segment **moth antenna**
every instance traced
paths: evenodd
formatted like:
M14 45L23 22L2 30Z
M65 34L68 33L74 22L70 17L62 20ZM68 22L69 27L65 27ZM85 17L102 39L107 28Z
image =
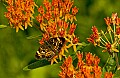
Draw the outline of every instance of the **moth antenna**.
M40 30L41 33L45 33L45 31L41 30L39 26L38 28L38 25L34 24L35 27Z
M31 36L25 38L30 39L38 38L38 37L42 38L42 35L38 35L36 36Z

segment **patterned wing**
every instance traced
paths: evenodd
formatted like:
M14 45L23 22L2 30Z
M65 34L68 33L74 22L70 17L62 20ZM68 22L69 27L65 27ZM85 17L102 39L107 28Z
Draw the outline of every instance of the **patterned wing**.
M35 57L38 59L42 59L46 58L47 59L51 59L55 54L48 46L44 45L42 45L42 47L41 45L36 53Z
M56 38L51 38L47 41L45 41L45 43L39 47L38 51L37 51L35 56L37 59L41 59L45 58L49 60L50 59L54 56L56 55L54 54L58 54L58 53L61 49L65 42L65 39L62 37L54 37Z
M55 52L59 52L63 46L65 42L65 38L61 37L57 37L55 38L51 38L48 43L49 44L51 45L53 51Z

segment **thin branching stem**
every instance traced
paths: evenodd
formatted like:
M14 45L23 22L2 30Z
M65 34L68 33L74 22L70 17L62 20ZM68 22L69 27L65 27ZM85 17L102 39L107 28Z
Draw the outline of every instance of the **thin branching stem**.
M39 28L41 27L39 27L34 23L32 24L36 27L35 28L39 29L41 33L46 33Z
M110 43L108 39L102 30L101 31L101 32L107 41L108 42Z
M109 33L111 40L112 44L113 42L112 35L111 34L111 30Z
M117 69L119 66L118 55L118 53L116 52L114 53L116 62Z
M106 44L106 41L104 41L104 39L100 38L101 39L101 42L104 45ZM103 42L105 42L103 43ZM103 41L103 42L102 42ZM104 43L105 43L105 44Z
M116 27L114 23L113 27L114 25L114 39L115 37Z
M111 56L110 54L104 66L105 67L108 63L110 59L110 55Z
M106 49L106 47L100 46L98 47L105 49Z
M106 44L101 41L100 43L105 46L105 45Z

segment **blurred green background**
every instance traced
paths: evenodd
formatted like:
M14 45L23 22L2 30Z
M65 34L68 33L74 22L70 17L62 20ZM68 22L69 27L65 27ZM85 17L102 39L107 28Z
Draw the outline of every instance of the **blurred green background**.
M17 33L16 34L15 29L12 29L9 27L1 29L0 30L0 78L59 78L58 75L58 74L60 70L59 65L46 66L29 71L23 71L23 68L34 60L34 56L36 51L37 51L39 46L38 39L35 39L29 40L25 38L32 35L39 35L40 33L40 31L34 27L28 27L28 29L24 31L21 31L21 30ZM81 42L87 42L86 39L90 35L91 31L91 27L94 25L96 25L99 30L105 30L106 26L104 20L104 18L108 16L110 17L112 13L113 12L117 12L119 16L120 14L120 0L73 0L75 1L74 6L77 6L79 9L79 11L76 17L77 17L77 21L75 23L77 24L77 28L75 32L75 34L79 37ZM100 66L103 66L108 56L108 53L102 53L100 48L96 47L95 47L92 45L91 45L87 47L82 51L89 52L89 51L97 55L101 58ZM0 24L6 25L8 24L8 20L4 17L4 12L6 12L6 9L3 3L1 1L0 4ZM37 5L41 5L42 4L42 0L35 0Z

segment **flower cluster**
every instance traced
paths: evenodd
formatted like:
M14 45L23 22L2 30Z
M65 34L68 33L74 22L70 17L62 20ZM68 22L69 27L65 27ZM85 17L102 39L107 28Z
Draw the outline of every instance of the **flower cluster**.
M118 46L120 43L119 44L120 40L119 42L120 38L119 40L120 36L120 25L119 27L120 21L120 17L119 19L117 13L113 13L111 17L110 19L110 17L104 18L107 26L107 31L105 32L104 33L101 29L101 32L98 32L98 30L94 25L92 28L93 34L90 35L90 38L87 38L88 42L90 42L94 44L96 47L96 45L104 49L103 52L104 52L108 51L110 54L114 52L119 52L118 47Z
M112 72L106 72L104 78L113 78L114 74L113 76Z
M32 28L31 22L33 21L31 19L35 18L33 17L34 11L34 6L36 6L35 2L32 0L7 0L7 2L8 6L6 7L8 12L5 12L5 17L8 18L10 26L14 28L16 28L16 32L18 32L20 28L22 30L27 29L28 26L31 26Z
M100 60L97 56L90 54L92 53L87 53L85 59L87 61L83 61L83 54L78 52L77 55L78 60L77 67L75 68L72 63L72 57L68 56L70 57L66 58L66 59L60 68L61 68L62 71L59 73L60 78L101 78L102 73L101 68L98 64L99 64ZM107 78L113 78L111 77L113 76L111 72L110 75L107 71L104 77ZM110 77L107 77L108 76Z
M43 33L43 37L40 41L40 44L43 45L45 41L49 40L51 38L61 37L65 38L66 43L68 43L68 45L64 45L58 54L58 55L61 61L62 56L66 56L64 54L64 51L68 52L67 49L68 47L69 49L72 45L75 52L76 50L76 45L81 45L83 44L79 43L79 39L75 36L74 32L76 28L77 25L73 23L75 22L72 21L76 20L76 15L78 11L78 9L75 5L73 8L73 5L74 1L72 0L52 0L52 2L49 2L49 0L44 0L43 3L44 7L42 6L41 5L38 9L39 14L36 18L39 23L40 23L40 27L41 31L45 32Z
M98 45L99 45L100 41L100 36L97 28L95 27L97 26L93 26L92 29L93 34L90 35L90 38L86 38L88 39L88 42L90 42L94 44L95 46Z
M75 70L73 65L72 64L72 57L70 56L67 58L66 58L64 62L60 68L61 68L62 72L60 72L59 76L62 78L73 78L74 76Z

